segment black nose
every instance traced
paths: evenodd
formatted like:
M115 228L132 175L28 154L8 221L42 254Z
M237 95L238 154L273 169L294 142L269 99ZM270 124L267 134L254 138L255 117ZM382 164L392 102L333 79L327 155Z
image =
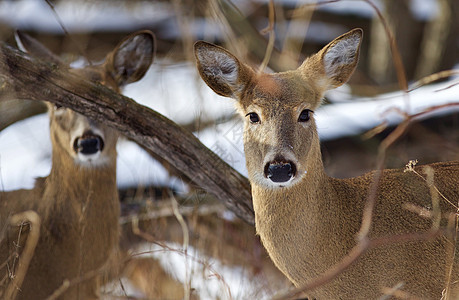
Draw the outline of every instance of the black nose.
M277 183L280 182L286 182L290 180L291 178L295 176L296 170L295 164L291 162L281 162L275 161L277 162L272 162L268 163L265 167L265 176L271 180L272 181Z
M84 134L84 135L76 139L75 139L73 147L76 153L81 153L85 155L91 155L103 150L104 144L103 140L100 136L91 134Z

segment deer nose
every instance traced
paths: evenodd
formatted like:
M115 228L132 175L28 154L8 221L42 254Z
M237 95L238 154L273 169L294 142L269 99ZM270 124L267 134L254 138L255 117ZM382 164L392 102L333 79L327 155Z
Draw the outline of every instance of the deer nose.
M103 139L98 135L97 135L90 133L86 133L82 136L75 139L73 147L76 153L80 153L86 155L91 155L103 150L104 144Z
M270 179L272 181L277 183L282 182L286 182L288 181L295 176L296 170L295 164L291 162L282 162L275 161L277 162L271 162L267 164L266 164L264 172L266 177Z

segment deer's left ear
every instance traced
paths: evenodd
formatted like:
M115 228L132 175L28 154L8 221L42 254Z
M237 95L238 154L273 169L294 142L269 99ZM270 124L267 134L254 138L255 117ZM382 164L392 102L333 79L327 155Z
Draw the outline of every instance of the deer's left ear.
M105 68L119 86L123 86L129 83L135 82L141 79L145 74L153 61L155 42L154 36L152 32L147 30L143 30L132 34L119 43L112 52L108 54L105 63Z
M49 62L62 66L66 65L58 56L53 53L47 48L37 40L26 34L16 29L15 34L15 38L19 49L24 52L31 54L31 55Z
M360 48L363 32L361 29L357 28L346 33L335 39L316 54L305 60L298 70L308 77L316 80L317 84L321 86L324 90L328 90L338 87L347 82L353 73L358 62ZM315 74L319 77L314 78Z

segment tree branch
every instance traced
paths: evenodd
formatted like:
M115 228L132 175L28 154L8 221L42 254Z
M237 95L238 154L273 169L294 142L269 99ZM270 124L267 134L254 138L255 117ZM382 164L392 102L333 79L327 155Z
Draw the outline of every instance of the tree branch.
M165 117L146 107L138 104L131 99L117 93L102 85L90 82L54 65L37 60L18 50L9 46L4 43L0 43L0 101L11 99L25 99L47 101L67 107L96 121L106 124L165 159L173 166L182 172L198 185L215 196L237 215L247 222L254 225L254 214L251 199L250 186L248 180L232 168L206 147L192 134Z

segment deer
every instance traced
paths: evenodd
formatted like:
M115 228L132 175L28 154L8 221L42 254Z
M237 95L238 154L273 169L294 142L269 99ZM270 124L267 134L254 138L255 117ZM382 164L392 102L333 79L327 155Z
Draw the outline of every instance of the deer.
M0 193L0 264L9 273L4 276L11 278L2 297L14 299L45 299L49 297L60 299L98 299L102 272L111 257L117 252L120 232L119 224L120 208L116 179L117 140L119 135L115 130L60 105L47 103L50 123L50 135L52 146L52 165L50 173L47 177L37 179L33 188ZM52 63L88 80L107 86L117 92L125 85L140 80L148 70L153 60L154 37L152 32L145 30L133 33L121 41L111 52L107 54L103 63L94 64L78 69L69 67L57 56L36 40L25 34L18 32L16 36L20 48L38 58ZM8 223L13 216L24 211L32 211L37 215L40 221L38 240L22 284L14 282L14 253L21 251L32 225L13 226Z
M326 91L341 86L349 80L358 62L363 30L356 28L338 37L317 52L305 59L297 69L275 73L258 72L224 48L204 41L197 41L194 46L197 69L204 82L218 95L234 99L237 112L244 120L243 144L254 207L256 231L274 264L296 287L300 288L341 261L357 243L365 206L376 178L377 170L357 177L342 179L329 177L324 169L314 111L320 106ZM459 299L459 255L447 255L448 247L459 248L457 230L451 234L445 234L429 239L398 243L369 249L332 281L307 292L308 299L375 299L383 294L382 289L400 285L403 293L425 299L439 299L443 296L450 299ZM443 226L448 215L457 227L459 194L459 161L452 161L414 167L416 172L404 172L404 169L382 169L377 184L372 223L367 236L371 239L430 231L433 221L405 208L408 203L432 213L433 201L426 175L428 169L434 173L434 186L441 195L439 206Z

